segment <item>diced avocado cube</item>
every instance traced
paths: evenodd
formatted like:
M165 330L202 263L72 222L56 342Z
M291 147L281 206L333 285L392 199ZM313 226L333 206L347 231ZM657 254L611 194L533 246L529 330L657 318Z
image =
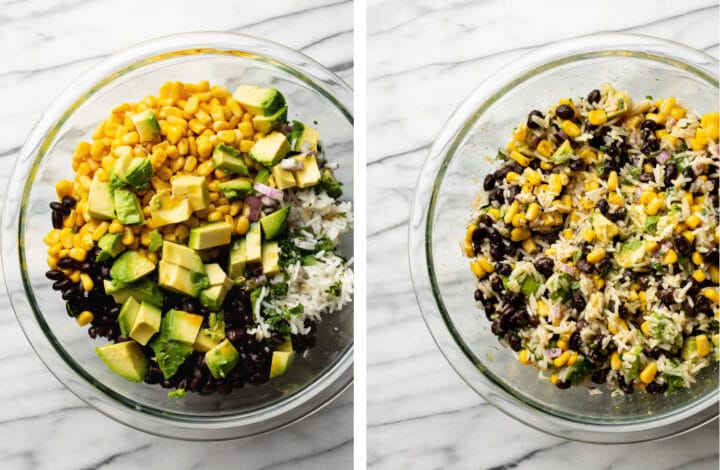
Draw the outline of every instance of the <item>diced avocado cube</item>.
M290 211L290 206L284 206L284 207L261 218L259 221L266 239L270 240L276 238L284 233L288 216Z
M139 136L141 142L145 142L152 141L160 135L161 128L151 109L143 112L136 114L131 117Z
M113 234L107 233L98 240L97 244L101 251L95 259L100 262L104 261L109 258L113 258L120 254L123 250L125 248L122 242L123 233L117 233Z
M193 297L197 297L200 291L208 287L207 276L203 273L192 271L178 265L170 263L161 258L159 266L158 284L162 287L171 291L187 295Z
M190 271L205 273L205 267L200 257L196 251L183 245L171 242L164 241L161 257L162 260L182 267Z
M262 244L261 227L258 221L251 224L246 235L246 239L247 243L246 248L246 263L259 263L262 259Z
M123 304L129 297L133 297L140 302L146 302L159 307L163 305L164 301L164 295L162 291L156 283L148 279L144 279L139 282L129 285L127 285L108 280L104 280L105 294L112 295L116 303Z
M293 349L291 340L287 340L275 348L277 352L278 351L292 352L295 349Z
M270 116L256 115L252 120L254 129L265 134L269 133L273 129L287 121L287 106L284 106Z
M299 121L293 121L293 128L291 132L288 136L292 150L298 152L317 151L318 147L318 143L320 136L318 132L307 125Z
M111 186L116 187L122 186L126 184L125 178L129 170L134 158L132 154L125 154L118 157L113 166L110 173L110 180Z
M574 152L569 140L565 140L558 148L550 158L552 162L557 164L561 164L572 158Z
M277 164L272 167L272 174L278 189L282 190L294 187L296 186L296 182L295 177L292 171L286 170L282 168L281 164Z
M159 308L147 302L141 302L139 310L137 313L133 326L129 333L129 337L135 340L141 345L146 345L149 341L160 329L162 314Z
M263 242L262 251L262 258L263 274L268 275L279 273L279 261L280 249L276 241L269 241L267 242Z
M269 170L264 167L259 170L258 171L253 180L253 183L260 183L265 184L267 185L269 180L270 174Z
M285 135L279 132L275 131L265 137L261 138L254 144L249 153L249 157L253 160L266 166L273 166L286 156L290 149L289 143Z
M588 359L581 355L580 355L576 361L573 365L568 367L567 375L565 380L574 383L580 383L590 370L591 363Z
M189 204L191 211L197 211L207 208L210 202L208 184L205 178L201 176L181 175L174 177L171 183L172 189L172 196L177 198L184 197L188 199Z
M147 275L155 269L155 264L145 256L134 250L130 250L123 253L115 260L111 268L110 273L112 279L126 284L137 280Z
M155 229L151 231L150 238L150 243L148 249L152 252L156 251L163 246L163 239L161 234L159 230Z
M109 183L94 180L91 184L88 196L87 212L91 217L102 220L111 220L115 218L115 202L113 196L112 190Z
M282 108L286 104L283 96L280 91L274 88L263 88L251 85L240 85L233 94L233 98L245 108L246 110L255 115L269 116L275 113Z
M238 150L234 148L221 143L216 146L213 151L212 156L215 166L219 169L225 170L231 173L237 173L247 177L249 174L248 168Z
M631 238L621 244L619 249L614 254L614 258L619 265L624 268L630 268L640 263L644 257L646 253L643 241L638 238Z
M191 345L194 343L199 332L204 318L200 315L172 309L166 313L162 320L161 329L163 333L168 339Z
M224 182L218 184L218 187L225 197L229 199L235 199L242 198L248 195L252 192L253 184L249 177L239 177L228 181Z
M153 170L151 162L148 158L137 157L132 160L127 172L124 176L124 181L129 185L136 189L145 188L148 182L153 177Z
M118 315L118 321L122 335L127 338L134 324L141 305L135 298L129 297L124 302Z
M152 221L154 226L158 227L170 224L179 223L183 222L189 219L192 213L189 202L186 198L172 196L169 190L161 190L152 197L149 203Z
M690 360L697 355L697 345L695 337L689 337L684 340L683 345L681 351L681 356L683 360Z
M275 350L273 352L271 364L270 374L270 378L276 377L285 373L292 363L295 357L295 352L291 351L285 351Z
M191 229L189 233L188 246L193 249L197 250L201 250L217 246L230 244L233 226L226 221L220 221Z
M295 172L295 176L298 188L306 188L315 185L320 181L321 175L314 155L307 155L305 156L294 157L301 162L302 162L303 168Z
M334 175L330 168L323 168L319 185L321 189L325 191L328 196L336 199L341 197L343 193L342 188L342 183L337 180Z
M140 347L135 341L126 341L119 343L111 343L95 348L95 352L110 370L130 381L135 382L142 382L147 374L148 368L148 364L147 359Z
M198 298L201 304L210 310L215 311L220 310L227 294L229 290L223 285L215 285L201 291Z
M231 246L229 255L228 276L232 279L236 279L244 274L245 266L247 261L246 252L247 242L246 238L242 238L235 241Z
M114 192L115 209L117 214L117 218L123 225L133 225L142 223L144 219L139 201L136 195L129 190L117 188Z
M209 283L210 286L224 285L229 291L233 284L219 264L215 263L210 264L206 264L205 268Z
M218 378L224 378L235 366L239 360L239 353L228 339L224 339L205 354L205 362L213 377Z
M210 350L216 346L220 342L213 339L209 333L203 329L199 333L194 344L192 346L195 351L202 352L206 352Z
M170 339L163 333L163 327L161 323L161 332L150 342L150 346L153 350L155 354L154 358L157 362L162 372L165 379L172 377L176 373L178 369L193 352L193 347L181 342Z

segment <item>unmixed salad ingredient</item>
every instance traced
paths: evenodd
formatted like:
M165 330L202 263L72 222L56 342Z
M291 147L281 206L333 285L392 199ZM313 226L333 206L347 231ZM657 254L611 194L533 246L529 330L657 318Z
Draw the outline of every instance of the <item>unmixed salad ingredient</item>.
M654 101L649 97L635 101L626 93L605 85L579 100L564 99L547 111L533 110L515 130L509 145L498 150L497 159L504 162L498 170L486 176L473 204L474 214L462 245L478 283L474 297L492 323L490 330L516 353L519 361L550 374L549 380L560 389L583 383L607 384L614 394L630 394L637 388L653 395L692 386L700 371L719 359L718 310L718 199L719 195L718 112L698 116L673 97ZM590 393L600 393L596 386L589 384Z
M287 371L296 354L316 345L316 325L323 315L340 309L351 300L353 285L351 262L339 255L340 236L352 227L351 203L339 201L343 189L323 155L319 132L299 121L287 122L287 105L280 90L241 84L232 95L225 87L201 83L167 82L156 96L117 106L92 134L92 142L79 142L71 162L76 178L57 182L58 201L50 203L53 229L46 235L49 270L46 274L67 304L67 312L94 337L107 337L111 342L96 348L97 355L113 371L127 379L175 389L171 396L184 396L185 390L202 394L227 393L248 383L260 384Z

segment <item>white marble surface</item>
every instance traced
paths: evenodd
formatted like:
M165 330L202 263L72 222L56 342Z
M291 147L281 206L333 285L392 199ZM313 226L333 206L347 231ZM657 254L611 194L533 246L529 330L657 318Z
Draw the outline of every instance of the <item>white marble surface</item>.
M501 413L478 397L452 370L432 341L415 303L407 267L407 226L410 204L419 169L435 135L461 100L494 70L538 46L592 32L623 31L648 34L679 41L718 57L718 5L716 0L578 2L574 0L528 1L369 0L368 19L368 284L368 413L368 467L377 469L434 468L555 469L559 468L718 469L718 421L681 436L659 442L608 447L569 442L534 430Z
M55 96L85 70L113 52L156 36L189 31L215 30L241 32L267 38L300 50L334 71L352 85L353 59L353 2L338 0L305 0L274 2L229 2L220 0L151 2L146 0L113 1L109 0L0 0L0 137L0 188L5 187L14 158L32 126ZM189 469L194 468L349 468L352 464L353 401L351 388L334 402L306 420L274 433L245 440L214 443L191 443L154 437L118 424L90 408L63 387L37 359L16 322L5 294L0 295L0 375L4 378L0 393L0 469L157 468Z

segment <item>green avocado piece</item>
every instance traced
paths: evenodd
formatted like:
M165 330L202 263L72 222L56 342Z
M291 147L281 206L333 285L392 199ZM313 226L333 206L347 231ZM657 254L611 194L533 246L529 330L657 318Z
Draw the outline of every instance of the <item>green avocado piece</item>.
M123 233L119 233L113 234L107 233L98 240L97 245L101 250L99 254L97 255L96 260L102 262L109 258L113 258L119 255L123 251L124 247L122 244Z
M217 345L219 341L214 340L211 336L205 329L201 329L197 337L195 342L192 346L193 350L200 352L206 352L210 350Z
M246 110L255 115L268 116L272 115L286 105L284 96L276 88L263 88L251 85L240 85L233 94L233 98L245 108Z
M165 379L172 377L176 373L178 369L193 352L192 346L170 339L163 333L161 324L161 333L150 342L150 346L153 350L155 354L154 359L158 364Z
M149 158L136 157L132 160L129 168L124 178L125 182L130 186L136 189L143 189L147 187L147 183L153 177L153 169Z
M267 184L271 173L269 172L271 171L264 167L258 171L253 180L253 183L258 183Z
M170 190L161 190L154 195L149 202L152 222L157 227L174 223L180 223L186 221L191 217L192 213L188 199L184 197L173 197Z
M525 295L533 295L538 289L542 283L537 279L532 276L526 276L520 284L520 292ZM500 275L500 277L504 287L509 290L508 287L508 283L509 277Z
M140 306L131 329L130 330L128 336L142 345L146 345L151 338L159 331L161 323L162 313L159 308L147 302L141 302Z
M253 160L266 166L272 166L285 157L290 150L290 146L288 140L284 134L275 131L255 142L249 153L249 157Z
M229 262L227 271L229 278L236 279L244 274L245 267L247 260L246 252L247 242L246 238L242 238L237 240L231 245L229 255Z
M183 197L187 198L191 211L196 211L206 209L210 202L208 184L206 178L202 176L180 175L173 178L171 184L173 197Z
M191 271L205 273L205 267L200 257L196 252L196 251L183 245L166 241L163 243L161 259L169 263L177 265Z
M568 367L568 371L565 380L576 384L582 381L585 376L589 373L591 364L589 360L583 356L579 355L574 365Z
M150 239L150 243L148 249L152 252L154 252L161 248L163 244L163 239L161 234L158 229L151 230Z
M142 382L147 374L148 368L148 364L147 359L140 347L135 341L126 341L119 343L110 343L100 347L95 347L95 352L110 370L130 381L135 382Z
M273 129L287 121L287 106L284 106L270 116L256 115L252 120L254 129L265 134L269 133Z
M122 335L128 337L129 333L134 325L136 318L142 304L132 297L128 297L124 302L118 315L118 321Z
M283 234L286 228L286 223L290 210L290 206L285 206L280 209L263 217L259 221L266 239L272 240Z
M173 309L168 311L165 315L162 320L161 328L163 335L169 339L190 345L194 343L203 322L203 316Z
M342 184L335 177L331 169L329 168L324 168L321 173L321 177L319 185L320 189L324 190L329 196L336 199L341 197L343 193L342 188Z
M164 295L162 291L156 283L148 279L144 279L138 282L128 285L109 280L104 280L104 286L106 294L112 295L116 303L122 304L130 297L134 297L137 301L146 302L159 307L163 306L164 300Z
M246 263L258 263L262 261L262 245L261 226L259 222L253 222L250 226L246 235L246 251L245 255Z
M232 281L228 278L224 270L217 263L205 264L205 269L209 282L209 286L213 286L222 285L226 287L226 289L230 289L233 285Z
M270 373L270 378L276 377L285 373L294 360L296 352L292 351L285 351L275 350L272 355L272 359Z
M233 226L226 221L220 221L191 229L189 233L188 247L197 250L201 250L217 246L227 245L230 244Z
M309 126L299 121L293 121L293 127L291 132L288 136L292 151L298 152L317 151L320 134Z
M636 238L631 238L621 244L620 248L614 253L614 258L619 265L624 268L630 268L641 262L646 253L642 239Z
M112 220L115 216L115 204L110 183L97 181L95 179L91 184L88 196L87 212L91 217L102 220Z
M155 269L155 264L146 257L134 250L130 250L123 253L115 260L111 268L110 273L112 279L126 284L137 280L147 275Z
M132 192L128 190L119 188L114 190L114 196L115 208L118 220L124 225L133 225L142 223L144 219L139 201L136 195Z
M205 353L205 362L213 377L218 378L224 378L235 366L239 360L239 353L227 338Z
M200 352L206 352L214 347L225 338L225 324L222 312L217 313L210 313L208 320L209 320L209 328L202 328L199 333L193 346L193 349Z
M253 184L249 177L240 177L218 184L218 187L225 197L229 199L234 199L243 198L251 193L253 188Z
M220 310L228 291L223 285L217 285L215 286L211 286L201 291L200 292L198 297L201 304L210 310L215 311Z
M262 256L263 274L268 275L277 274L280 269L279 267L280 249L277 241L268 241L262 243Z
M148 110L131 116L131 119L137 131L141 142L146 142L151 141L160 136L161 129L160 126L152 111Z
M238 150L234 148L221 143L216 146L213 151L212 156L215 166L219 169L225 170L231 173L237 173L247 177L249 174L248 168Z
M684 340L683 345L681 351L681 355L682 359L687 361L691 359L697 355L697 346L695 337L689 337Z
M121 187L126 185L125 177L129 170L134 158L132 154L126 154L117 158L110 172L110 186L113 188Z
M187 295L193 297L197 297L200 292L210 286L209 285L205 272L192 271L180 266L161 259L159 263L158 284L162 287L173 292Z

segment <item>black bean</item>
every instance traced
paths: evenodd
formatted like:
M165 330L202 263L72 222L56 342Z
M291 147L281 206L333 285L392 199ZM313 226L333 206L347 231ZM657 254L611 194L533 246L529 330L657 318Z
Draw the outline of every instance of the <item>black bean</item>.
M662 353L661 351L653 349L648 347L644 347L643 350L643 354L649 358L656 359L658 359Z
M489 196L489 200L498 202L499 204L503 204L505 203L505 199L503 191L501 188L495 188L490 192Z
M560 389L567 389L571 386L571 382L559 379L557 379L555 383L555 386Z
M720 256L720 251L716 248L714 248L703 255L703 259L708 262L713 263L717 263Z
M521 190L520 186L516 185L512 185L509 189L508 200L512 201L521 191Z
M565 120L573 118L575 114L575 110L571 106L563 104L556 108L555 112L558 117Z
M618 384L621 391L627 395L628 395L632 394L634 390L633 385L631 381L629 383L625 381L625 379L623 375L618 375Z
M71 196L65 196L64 198L63 196L61 203L62 203L62 207L69 213L71 209L73 209L76 205L77 201Z
M614 145L612 145L607 148L606 153L611 157L617 157L620 153L620 152L619 148Z
M508 276L512 273L512 268L509 264L500 262L499 262L495 264L495 269L496 271L499 275Z
M575 352L580 351L582 344L581 334L579 330L576 330L570 337L568 342L570 349L574 350Z
M65 276L63 272L56 270L50 270L45 273L46 277L51 280L60 280L65 278Z
M686 184L685 182L684 188L687 189L690 187L696 176L694 171L691 166L687 166L683 171L682 176L690 180Z
M484 296L481 290L479 289L478 289L474 291L474 297L475 301L480 302L483 300L484 300Z
M627 319L630 315L630 313L626 306L622 303L618 308L618 313L619 317L623 319Z
M63 257L57 262L57 266L62 269L77 269L78 265L77 261L72 258L67 257Z
M541 111L537 110L534 110L529 113L527 121L527 126L532 129L538 129L540 126L534 121L533 117L536 117L540 119L544 119L544 115Z
M584 170L585 166L585 163L581 160L571 159L568 164L570 169L574 171L580 171Z
M63 227L63 216L59 212L53 211L52 213L51 211L51 216L53 228L58 229L64 228Z
M600 149L600 147L605 146L605 142L603 137L601 136L597 136L593 137L588 141L589 145L593 147L593 148Z
M648 130L653 131L657 130L657 125L654 121L650 120L646 120L641 123L641 124L640 128L643 130L647 129Z
M553 273L554 269L554 261L547 257L542 257L534 262L534 266L539 273L546 277L550 277Z
M665 176L665 185L667 186L671 186L671 180L676 178L677 176L677 168L674 164L670 163L665 166L664 172Z
M495 314L496 315L497 313L496 304L483 304L483 308L485 312L485 315L488 320L492 321Z
M658 292L661 302L667 306L671 306L676 303L675 302L674 293L674 289L663 289Z
M605 258L598 263L597 267L598 273L602 276L604 276L608 274L612 268L612 261L609 260L611 259Z
M659 141L656 139L651 139L646 141L646 142L641 148L642 153L646 154L647 155L651 153L655 152L659 150Z
M576 265L579 270L584 273L588 274L593 272L594 270L594 266L589 262L585 259L582 258L578 260Z
M572 296L572 300L571 305L578 313L582 312L585 308L586 304L586 301L582 293L578 291L575 291Z
M624 207L620 207L616 211L609 213L607 217L611 220L615 222L621 221L625 219L627 212L627 211Z
M496 336L501 336L503 335L505 331L500 322L502 320L499 318L495 320L494 320L491 325L491 332Z
M51 202L50 205L51 210L60 214L64 216L69 214L70 210L65 210L61 202Z
M495 187L496 181L495 176L492 174L488 174L484 179L483 185L483 189L487 191L489 191Z
M592 104L599 102L601 98L601 94L599 90L598 89L594 89L588 94L587 99L587 101Z
M645 390L647 393L652 394L659 394L664 393L667 389L668 386L667 383L660 384L656 382L650 382L652 383L646 385Z
M472 236L472 241L475 246L479 247L482 242L487 238L489 232L486 226L482 224L478 224L473 231Z
M491 282L491 288L496 292L501 292L504 288L502 281L499 276L496 275L491 278L490 284Z
M606 369L599 369L594 371L591 376L591 381L597 384L603 384L606 382L608 373L609 373L609 368L604 368Z
M599 210L603 215L607 214L609 210L609 206L608 202L604 199L600 199L595 205L595 209Z
M508 335L507 340L510 347L513 351L517 352L521 350L522 348L521 339L515 334L512 333Z
M64 290L73 285L73 282L69 279L65 278L57 281L52 284L52 289L55 290L65 291Z
M689 242L683 235L677 234L673 239L673 243L678 253L684 256L688 256L691 254L692 250L691 244Z

